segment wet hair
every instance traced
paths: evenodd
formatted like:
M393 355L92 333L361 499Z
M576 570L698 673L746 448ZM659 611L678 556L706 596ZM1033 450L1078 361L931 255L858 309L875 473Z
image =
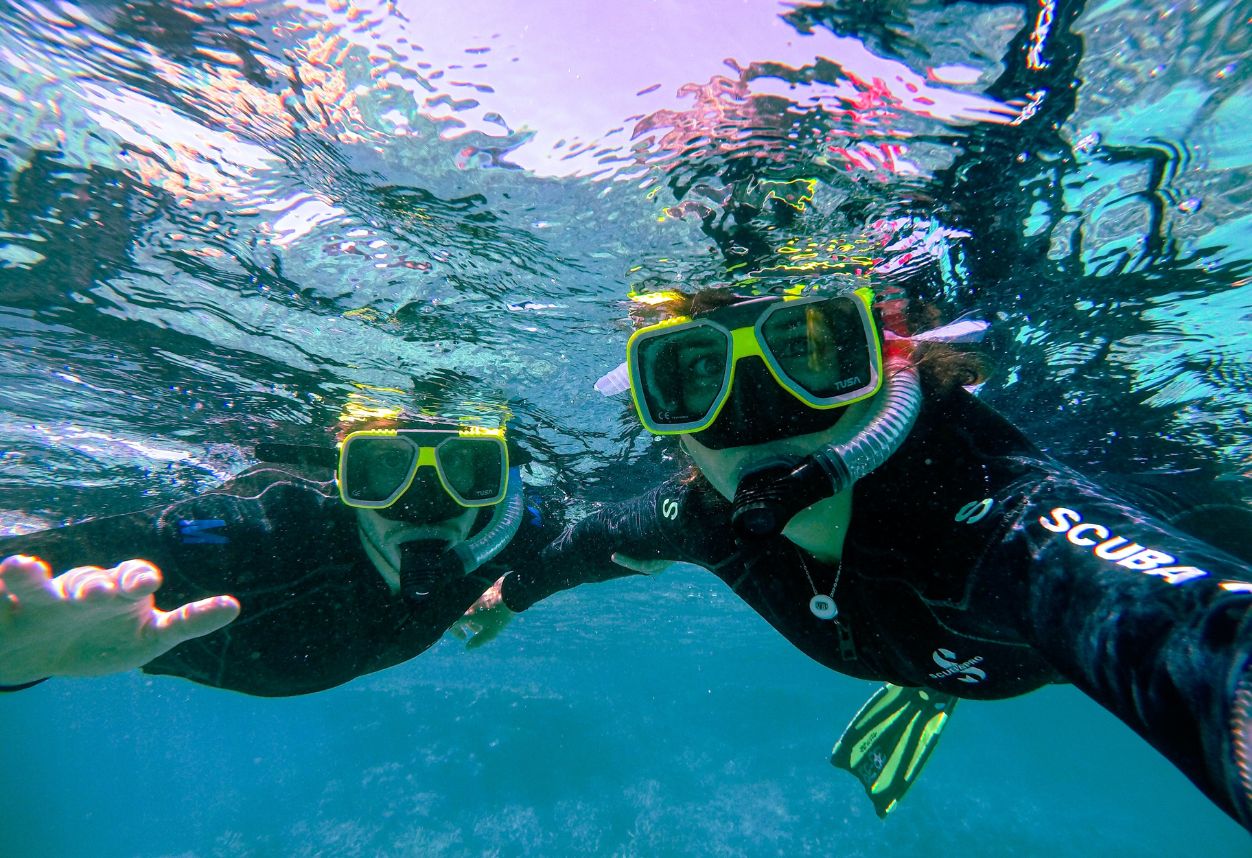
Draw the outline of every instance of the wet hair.
M921 378L924 391L928 397L943 398L957 387L981 384L989 375L989 363L982 353L969 347L937 342L918 342L912 352L912 358ZM691 317L758 297L737 293L727 288L708 288L689 293L676 290L668 293L671 299L654 303L640 303L632 306L630 316L635 327L639 328L672 318L683 316ZM943 323L935 306L911 301L904 315L907 331L893 331L903 337L911 332L935 329ZM883 328L881 315L876 308L875 314L879 327Z
M335 428L335 441L341 441L350 433L363 430L392 430L409 429L432 430L456 430L464 426L457 421L438 417L429 417L403 412L398 414L384 413L372 415L357 415L349 417L342 417Z
M677 290L670 290L665 293L666 300L661 300L654 303L642 302L632 304L629 317L636 328L640 328L673 318L683 316L690 317L752 299L759 296L742 295L723 288L705 288L692 293L687 293Z
M913 360L923 384L923 391L929 396L940 398L949 394L957 387L968 387L985 382L990 375L991 365L988 355L976 345L921 341L916 344L912 354ZM919 301L910 301L904 316L908 331L900 334L913 333L936 329L946 323L936 306Z

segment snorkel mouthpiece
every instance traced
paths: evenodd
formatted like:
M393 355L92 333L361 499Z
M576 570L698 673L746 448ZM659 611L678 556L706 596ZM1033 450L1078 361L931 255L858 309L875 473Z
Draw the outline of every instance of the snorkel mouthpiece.
M453 550L443 540L419 540L401 544L399 548L400 560L400 593L406 599L412 601L424 600L439 585L461 574L461 565Z
M796 513L844 490L884 463L899 447L912 428L921 406L921 384L916 370L907 356L898 355L888 360L885 384L879 403L848 441L828 444L797 464L769 463L742 478L735 494L732 523L740 538L748 540L764 539L778 535Z
M770 463L749 472L742 477L736 492L732 517L733 524L739 536L750 539L763 539L779 534L794 515L816 502L831 495L831 486L843 480L831 476L824 467L826 463L814 455L800 461Z
M510 472L505 498L493 508L490 520L480 533L466 540L449 545L440 540L418 540L401 544L399 548L401 561L399 569L401 593L409 601L418 602L428 597L435 588L448 581L473 573L507 547L517 533L523 520L525 505L520 469L514 467Z

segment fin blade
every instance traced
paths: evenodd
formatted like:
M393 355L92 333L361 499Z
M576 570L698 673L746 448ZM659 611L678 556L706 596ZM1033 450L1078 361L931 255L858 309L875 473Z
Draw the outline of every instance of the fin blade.
M862 707L832 749L831 764L850 772L859 779L881 819L891 811L916 780L933 751L957 701L955 696L922 688L911 688L885 684Z

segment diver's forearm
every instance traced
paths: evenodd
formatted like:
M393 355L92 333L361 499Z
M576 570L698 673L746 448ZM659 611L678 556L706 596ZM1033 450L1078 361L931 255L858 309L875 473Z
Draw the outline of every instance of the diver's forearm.
M502 581L501 594L506 606L515 611L522 611L544 598L581 584L601 582L639 573L613 562L613 554L620 554L636 560L678 559L666 556L667 545L655 523L656 491L623 503L606 506L562 532L541 554L538 562L512 572Z
M604 539L597 531L597 522L592 521L580 531L581 523L570 528L541 553L538 562L509 573L501 583L501 598L511 611L520 612L556 593L584 584L601 582L638 573L612 562L612 540Z
M1085 496L1030 509L1020 526L1029 536L1033 556L1024 633L1061 674L1143 736L1235 819L1252 829L1252 786L1245 763L1248 752L1248 709L1252 707L1252 571L1242 562L1108 499Z
M155 560L157 554L162 554L160 537L155 527L155 515L149 511L97 519L0 540L0 558L18 554L39 557L56 573L80 566L99 566L105 568L135 557L148 557Z

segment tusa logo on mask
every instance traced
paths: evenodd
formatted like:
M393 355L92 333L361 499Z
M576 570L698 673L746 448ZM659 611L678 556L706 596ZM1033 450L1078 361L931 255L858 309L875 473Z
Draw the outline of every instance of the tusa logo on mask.
M1174 585L1209 575L1206 571L1193 566L1175 565L1178 559L1167 553L1139 545L1113 533L1108 527L1097 523L1085 522L1079 512L1063 507L1051 509L1048 517L1039 517L1039 524L1052 533L1064 534L1069 542L1077 546L1090 548L1095 556L1127 569L1159 577Z

